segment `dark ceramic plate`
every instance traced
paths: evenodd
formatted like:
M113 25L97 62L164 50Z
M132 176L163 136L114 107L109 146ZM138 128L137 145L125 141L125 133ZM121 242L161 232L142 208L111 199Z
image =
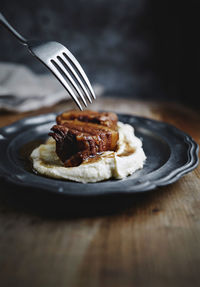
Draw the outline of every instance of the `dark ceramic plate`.
M128 194L147 191L154 189L159 186L167 185L177 181L180 177L194 169L198 163L198 146L190 136L168 124L144 118L127 115L118 115L120 121L133 125L137 136L142 139L145 153L147 157L144 168L122 180L109 180L102 182L85 184L48 178L40 175L34 174L31 168L31 164L29 160L29 155L34 148L46 139L51 126L55 123L56 114L47 114L23 119L9 126L0 129L0 176L8 181L18 185L68 195L79 196L88 196L114 194Z

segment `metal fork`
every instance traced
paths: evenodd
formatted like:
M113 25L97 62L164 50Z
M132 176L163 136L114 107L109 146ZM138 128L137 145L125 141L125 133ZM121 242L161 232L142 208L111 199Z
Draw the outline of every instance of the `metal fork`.
M83 110L82 106L77 95L79 95L83 103L87 108L87 102L85 96L92 104L92 98L97 99L91 85L84 71L78 61L68 49L60 43L52 41L48 42L36 41L29 41L19 34L8 22L1 12L0 14L0 23L12 33L22 44L26 46L33 56L42 62L56 77L68 92L80 109Z

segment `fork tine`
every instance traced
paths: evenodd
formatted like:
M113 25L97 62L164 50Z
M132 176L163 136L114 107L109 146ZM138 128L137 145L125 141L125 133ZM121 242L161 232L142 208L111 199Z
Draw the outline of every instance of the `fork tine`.
M74 80L71 76L69 72L66 69L62 63L60 59L61 59L58 55L57 59L54 59L55 63L59 66L62 71L66 76L76 91L79 95L81 97L82 101L87 108L87 103L78 86Z
M82 89L86 95L86 96L91 104L92 102L92 100L88 92L88 91L85 86L83 82L76 71L75 70L68 59L67 60L67 56L64 55L64 51L62 55L59 55L59 56L65 65L67 65L67 66L70 70L76 79L79 83Z
M65 49L63 52L64 56L65 54L66 59L69 58L78 70L81 75L85 81L89 90L95 100L96 98L96 97L92 87L84 71L81 66L77 60L70 51L66 48Z
M56 66L56 62L53 60L51 60L48 65L48 66L50 69L61 83L68 92L72 98L73 98L80 110L84 110L83 109L79 101L75 95L75 94L67 82L61 74Z

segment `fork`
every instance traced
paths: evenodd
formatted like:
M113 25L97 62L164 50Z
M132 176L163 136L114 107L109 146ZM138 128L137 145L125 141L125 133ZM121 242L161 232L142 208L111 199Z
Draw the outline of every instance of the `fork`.
M17 32L8 22L1 12L0 14L0 23L12 33L21 43L27 47L31 54L44 64L56 77L64 87L76 103L80 110L84 110L83 109L79 99L77 96L78 94L86 108L88 105L86 99L92 104L92 99L96 99L96 97L92 87L83 69L77 60L73 55L66 47L59 43L54 41L50 41L46 42L33 40L29 41Z

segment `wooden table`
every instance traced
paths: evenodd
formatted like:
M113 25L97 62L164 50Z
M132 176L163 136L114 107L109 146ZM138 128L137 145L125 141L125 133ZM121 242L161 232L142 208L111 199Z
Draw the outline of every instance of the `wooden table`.
M85 286L90 287L102 286L106 287L147 286L176 286L200 286L200 167L188 174L174 184L141 195L121 197L111 197L104 199L65 199L59 196L18 188L1 181L0 204L0 287L20 286L63 287ZM172 103L158 103L106 98L100 98L92 105L93 109L113 110L120 113L126 113L140 115L168 122L188 133L200 144L200 117L199 113ZM53 108L49 108L27 114L9 114L5 113L0 115L0 125L3 126L11 123L25 116L52 111L59 111L72 107L72 103L62 103Z

